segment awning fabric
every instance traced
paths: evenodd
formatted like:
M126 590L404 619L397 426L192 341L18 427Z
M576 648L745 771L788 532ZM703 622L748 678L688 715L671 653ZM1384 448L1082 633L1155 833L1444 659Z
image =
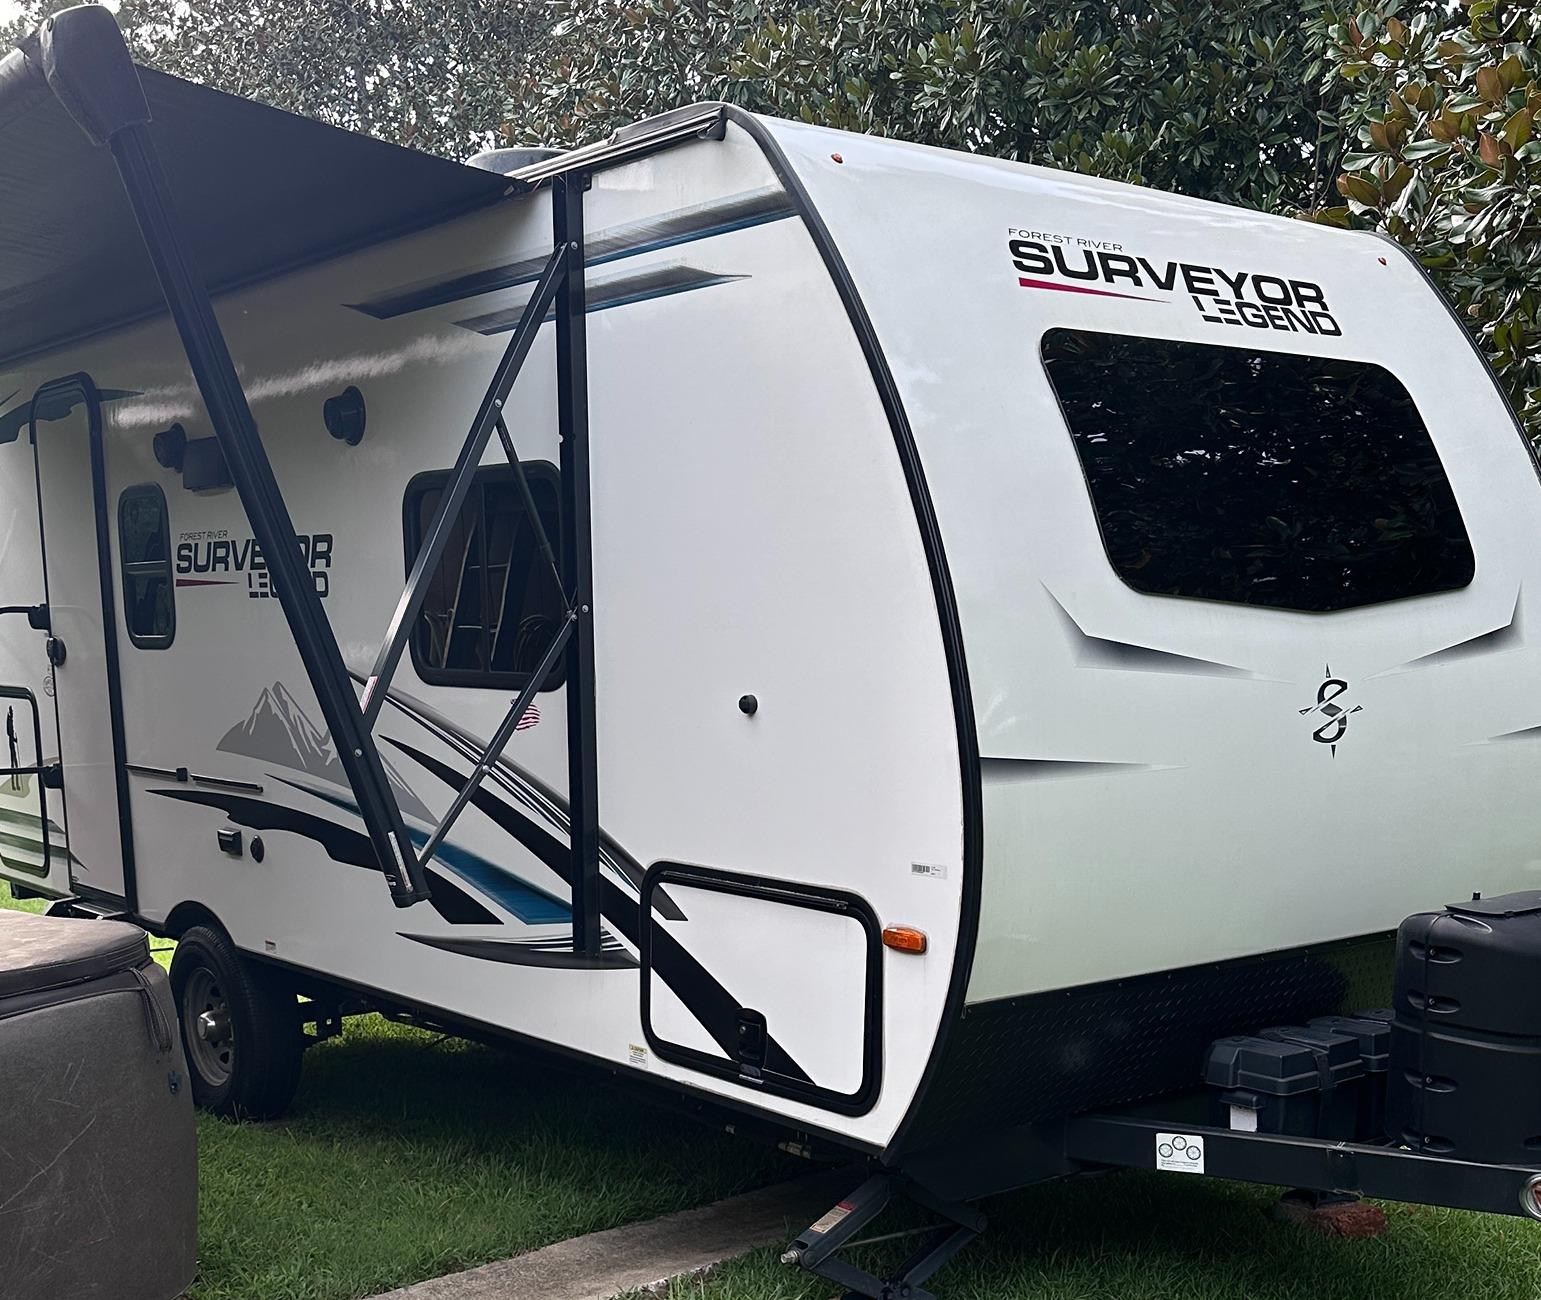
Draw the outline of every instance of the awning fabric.
M512 189L508 178L372 139L141 67L140 76L152 115L151 129L196 266L215 292L423 226L503 197ZM33 58L23 48L0 61L0 364L164 309L160 291L109 151L93 143L50 90Z

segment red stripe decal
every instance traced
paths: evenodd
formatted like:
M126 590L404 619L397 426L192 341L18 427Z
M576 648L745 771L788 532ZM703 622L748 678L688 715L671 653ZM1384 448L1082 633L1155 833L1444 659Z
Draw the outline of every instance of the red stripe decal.
M1151 302L1159 302L1163 300L1063 283L1024 278L1019 278L1019 286L1024 287L1045 289L1057 291Z

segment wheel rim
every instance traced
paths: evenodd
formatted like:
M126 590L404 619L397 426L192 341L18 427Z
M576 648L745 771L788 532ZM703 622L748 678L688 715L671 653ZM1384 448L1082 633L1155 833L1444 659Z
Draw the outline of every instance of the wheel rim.
M191 972L184 987L181 1011L186 1031L184 1035L192 1065L207 1083L216 1088L225 1084L233 1074L235 1043L229 1007L216 974L204 966Z

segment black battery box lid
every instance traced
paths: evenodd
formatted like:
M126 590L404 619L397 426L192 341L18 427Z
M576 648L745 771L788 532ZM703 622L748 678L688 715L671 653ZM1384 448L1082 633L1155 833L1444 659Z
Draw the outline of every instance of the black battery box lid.
M1541 913L1541 889L1517 892L1490 898L1475 897L1467 902L1448 904L1446 910L1457 915L1511 918Z
M1374 1009L1346 1015L1334 1015L1315 1018L1308 1022L1308 1027L1346 1036L1356 1041L1365 1072L1373 1074L1383 1073L1389 1068L1391 1047L1391 1024L1394 1014L1390 1009Z
M1277 1028L1216 1040L1211 1046L1205 1065L1205 1082L1221 1089L1243 1089L1264 1095L1287 1096L1330 1089L1363 1076L1364 1068L1356 1038L1322 1029L1302 1026Z

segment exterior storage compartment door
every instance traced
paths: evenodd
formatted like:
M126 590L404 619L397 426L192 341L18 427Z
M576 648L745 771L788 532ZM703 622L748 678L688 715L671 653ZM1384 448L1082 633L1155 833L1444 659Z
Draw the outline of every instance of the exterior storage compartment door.
M659 1059L735 1081L754 1090L790 1097L843 1113L863 1113L874 1103L881 1075L881 932L876 918L865 902L854 894L663 862L650 868L642 888L642 1022L650 1047Z

